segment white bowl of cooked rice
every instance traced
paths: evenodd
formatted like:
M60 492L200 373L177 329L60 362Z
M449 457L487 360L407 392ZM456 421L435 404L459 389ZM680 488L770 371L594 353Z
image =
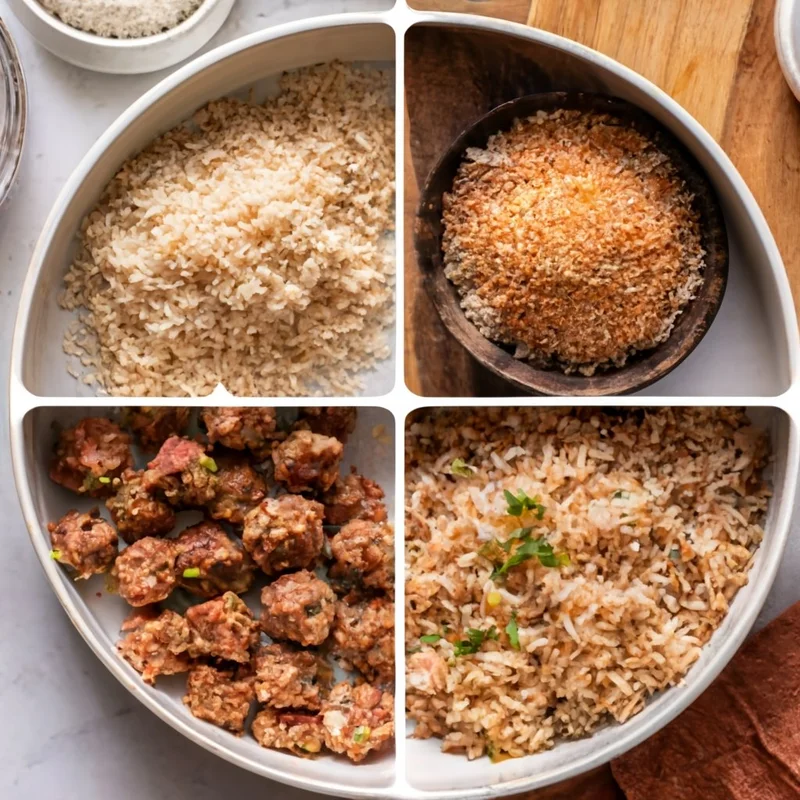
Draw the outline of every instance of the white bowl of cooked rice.
M236 41L202 57L157 85L129 108L96 143L69 179L42 232L20 305L18 346L38 359L19 359L17 374L28 389L39 395L208 396L220 385L238 397L383 395L394 386L394 31L375 16L350 15L274 28Z
M167 68L191 56L211 39L227 19L235 0L173 0L157 3L129 2L116 5L105 0L79 1L69 0L9 0L10 5L22 23L41 45L60 58L74 65L99 72L118 74L139 74Z

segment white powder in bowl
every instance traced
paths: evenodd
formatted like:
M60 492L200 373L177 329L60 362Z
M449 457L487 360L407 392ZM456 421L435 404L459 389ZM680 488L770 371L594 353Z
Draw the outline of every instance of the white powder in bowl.
M175 27L196 11L205 0L39 0L40 4L49 12L71 27L90 33L109 38L136 38L158 34Z

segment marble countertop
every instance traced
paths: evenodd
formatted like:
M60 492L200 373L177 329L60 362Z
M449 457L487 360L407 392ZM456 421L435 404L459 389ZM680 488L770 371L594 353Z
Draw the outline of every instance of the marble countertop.
M28 542L9 469L0 483L0 508L4 509L5 563L14 567L6 570L1 597L7 612L0 616L0 706L5 723L0 730L0 796L12 800L52 797L62 800L104 800L108 797L156 800L179 797L208 800L222 796L262 795L297 800L313 795L274 784L225 763L179 735L136 702L100 664L68 621L44 578ZM0 0L0 16L9 26L21 52L29 86L30 106L28 137L18 185L0 213L0 400L3 421L0 427L0 454L7 465L9 456L6 404L9 349L17 299L29 258L42 223L61 186L90 144L125 107L165 75L111 76L91 73L65 64L37 45L13 18L5 0ZM232 16L208 48L269 25L327 12L375 10L393 5L390 0L238 0ZM782 568L760 621L766 621L800 598L800 541L796 535L791 539Z
M50 796L57 800L170 799L214 800L222 796L266 796L290 800L311 800L315 795L272 783L226 763L178 734L134 700L99 662L69 622L46 581L29 544L10 473L7 469L0 484L0 501L6 545L6 563L15 565L6 575L0 594L4 607L14 611L0 616L0 707L5 724L0 727L0 796L8 800L32 800ZM0 212L0 457L8 465L9 451L6 404L9 351L19 292L38 233L60 188L92 142L127 106L166 75L167 71L140 76L115 76L92 73L62 62L38 45L14 18L5 0L0 0L0 16L10 29L20 51L28 83L30 107L27 143L16 189ZM393 6L392 0L238 0L229 20L204 50L267 26L326 13L379 10Z

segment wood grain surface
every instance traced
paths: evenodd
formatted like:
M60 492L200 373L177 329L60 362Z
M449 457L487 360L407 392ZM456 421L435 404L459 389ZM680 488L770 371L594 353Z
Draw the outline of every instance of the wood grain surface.
M778 64L772 32L774 0L495 0L408 0L411 8L482 14L522 22L574 39L609 55L646 76L680 102L717 139L739 169L763 209L782 253L797 304L800 299L800 132L800 108L785 83ZM410 239L410 226L406 226L405 261L406 380L411 391L428 396L514 394L513 390L488 375L449 337L424 295ZM418 197L418 176L413 174L407 149L405 208L413 214Z

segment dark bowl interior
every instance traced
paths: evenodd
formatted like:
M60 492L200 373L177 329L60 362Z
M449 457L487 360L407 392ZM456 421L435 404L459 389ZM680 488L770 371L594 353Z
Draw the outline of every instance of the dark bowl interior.
M630 393L646 387L678 366L700 342L717 314L726 288L729 258L728 242L723 215L710 181L689 151L662 125L641 109L621 99L585 92L549 92L523 96L497 106L464 130L447 149L430 174L423 189L415 223L415 246L426 289L447 329L479 362L520 389L544 395L592 396ZM484 147L492 134L510 129L516 119L528 117L539 111L552 111L561 108L610 113L649 138L668 156L694 197L693 204L700 220L702 246L706 252L703 284L695 297L680 314L669 338L655 348L632 355L624 367L607 369L590 377L535 367L512 356L511 349L487 340L464 315L456 287L445 277L442 248L442 196L451 190L454 178L468 147Z

